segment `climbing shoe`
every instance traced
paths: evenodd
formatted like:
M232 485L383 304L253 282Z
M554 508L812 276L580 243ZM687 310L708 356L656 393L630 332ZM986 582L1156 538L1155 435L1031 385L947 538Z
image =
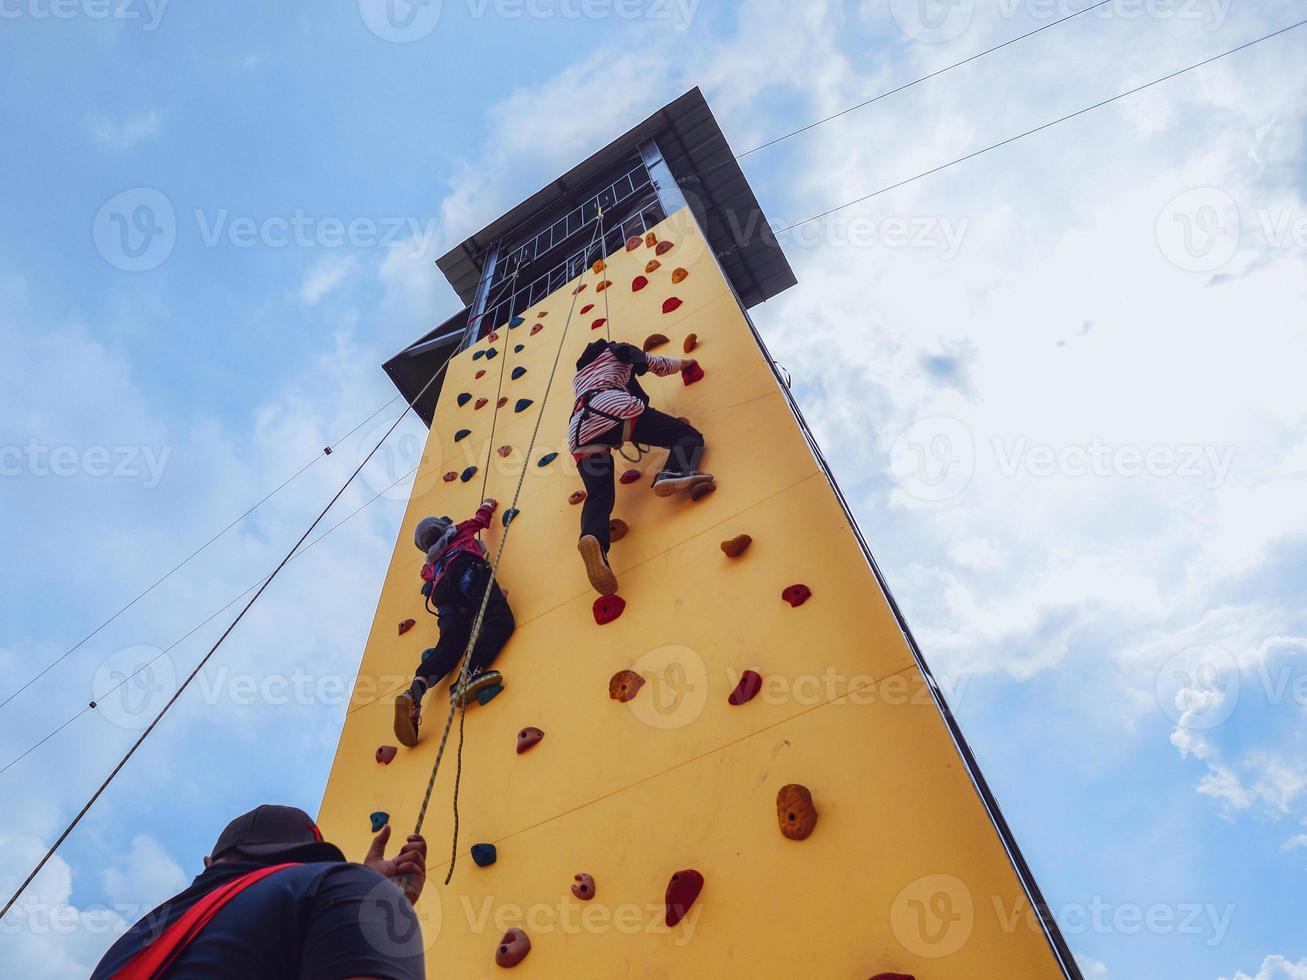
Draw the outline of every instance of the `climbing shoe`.
M656 495L662 497L671 496L682 491L687 491L702 483L712 483L715 479L713 475L699 472L682 473L673 471L663 471L656 475L653 482L653 490Z
M592 535L586 535L581 537L578 543L578 550L584 562L588 578L594 589L602 596L615 594L618 589L618 582L608 563L598 539Z
M469 703L485 690L497 685L502 686L503 676L499 671L491 669L481 672L468 679L460 697L456 682L451 686L450 699L452 705L461 707L464 703Z
M394 705L394 730L397 740L406 747L412 747L417 744L420 721L420 705L409 690L397 695Z

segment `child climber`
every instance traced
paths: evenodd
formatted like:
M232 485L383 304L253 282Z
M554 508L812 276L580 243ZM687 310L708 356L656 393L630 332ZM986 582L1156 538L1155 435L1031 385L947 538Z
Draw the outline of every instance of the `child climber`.
M578 466L587 494L581 514L581 535L578 545L591 584L602 596L616 593L619 584L606 559L610 545L610 519L615 500L613 449L630 440L639 445L669 448L669 457L652 482L655 495L670 496L700 484L713 482L714 476L697 471L704 448L703 436L690 425L650 407L649 398L636 379L649 372L664 378L695 365L694 361L649 354L630 344L599 340L588 345L577 362L573 385L576 400L569 426L569 446Z
M460 699L456 689L457 677L451 684L451 703L464 703L480 692L502 682L502 674L489 668L515 629L514 616L497 582L490 582L491 569L477 534L487 528L498 505L494 499L486 499L471 519L455 524L447 517L422 519L415 530L415 545L427 555L421 575L431 585L428 602L438 610L439 640L417 669L411 688L396 697L393 729L401 744L411 747L417 743L423 694L456 669L468 646L473 626L489 582L490 593L481 627L468 664L469 676Z

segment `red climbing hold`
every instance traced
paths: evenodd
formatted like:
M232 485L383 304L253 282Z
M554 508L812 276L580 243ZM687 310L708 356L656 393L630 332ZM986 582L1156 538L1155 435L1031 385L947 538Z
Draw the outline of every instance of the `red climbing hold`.
M586 499L587 495L586 491L580 490L582 491L576 491L569 495L568 502L572 505L577 505L581 503Z
M375 753L376 760L379 764L388 765L396 756L398 751L396 746L388 745L383 745L378 747Z
M573 295L578 295L588 287L583 283L577 287L573 291Z
M641 471L633 468L622 473L619 482L624 485L629 485L639 480L642 476Z
M482 369L477 371L475 375L475 380L479 380L485 376L486 370Z
M741 556L748 548L752 542L752 537L746 534L741 534L729 540L721 542L720 547L724 554L731 558L736 558Z
M614 595L600 596L593 605L593 614L597 625L605 625L619 618L624 610L626 603L620 596Z
M592 324L591 329L595 330L603 328L607 322L607 318L597 318Z
M657 245L656 250L656 254L660 256L665 254L674 247L673 242L664 240Z
M507 930L501 939L496 951L495 961L498 966L505 968L511 968L521 963L531 950L530 939L522 929L514 927Z
M518 732L516 750L517 754L521 754L527 751L539 743L544 736L544 732L541 729L533 727L527 727Z
M574 883L570 888L575 897L583 901L590 901L595 897L596 889L595 883L593 877L587 873L579 873L574 875Z
M544 329L544 325L540 323L536 323L531 329L530 334L532 337Z
M458 472L451 471L444 474L442 478L444 482L454 482L458 477Z
M635 698L645 681L641 675L629 668L616 673L610 680L609 689L610 698L624 704Z
M700 895L704 884L704 877L699 871L691 869L675 872L668 884L665 897L665 922L668 927L674 927L686 914Z
M793 607L797 607L803 604L811 597L812 593L810 589L805 585L801 584L796 584L790 586L783 590L781 598Z
M889 972L884 972L876 974L869 980L916 980L914 975Z
M629 531L629 527L623 520L614 518L610 520L610 542L616 542L624 538Z
M485 407L488 402L488 399L484 397L477 399L474 405L474 410L479 410Z
M398 624L398 635L402 636L410 630L416 625L416 621L410 618L403 621Z
M678 309L683 305L683 301L676 297L671 297L664 302L662 309L664 314L668 314L672 313Z
M805 840L813 831L819 818L809 790L800 784L787 784L778 791L776 801L778 825L782 834L788 839L800 841Z
M681 372L683 383L687 386L694 384L703 379L705 375L702 366L696 361L692 361Z
M499 338L498 332L491 332L486 338L490 343L496 342Z
M752 700L760 691L762 684L762 676L754 670L745 670L735 688L728 698L728 703L734 706L742 705Z
M639 247L642 242L641 236L633 236L627 240L626 247L627 251L633 251Z
M580 315L585 316L594 309L594 304L588 304L580 310Z
M643 351L647 353L668 343L669 339L664 335L655 333L647 337L642 346Z
M715 492L717 488L716 482L701 482L691 487L688 494L692 501L696 502Z
M500 447L497 451L500 457L506 458L512 453L512 447L508 445L505 445Z
M507 396L504 396L499 399L497 403L497 407L501 409L506 406L509 400Z
M648 286L649 280L644 276L642 275L635 278L632 283L632 292L639 292Z

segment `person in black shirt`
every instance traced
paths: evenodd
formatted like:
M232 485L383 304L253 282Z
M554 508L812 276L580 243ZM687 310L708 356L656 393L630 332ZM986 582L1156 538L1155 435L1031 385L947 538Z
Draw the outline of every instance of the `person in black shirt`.
M92 980L202 977L247 980L298 978L318 980L421 980L425 977L423 941L414 906L425 882L425 840L411 835L393 859L383 857L391 833L388 825L376 836L362 864L349 864L337 846L327 843L307 813L294 807L264 805L233 820L221 834L201 873L188 888L148 914L111 947L92 974ZM187 938L177 940L191 919L206 911L212 916ZM172 949L164 964L151 968L148 961Z

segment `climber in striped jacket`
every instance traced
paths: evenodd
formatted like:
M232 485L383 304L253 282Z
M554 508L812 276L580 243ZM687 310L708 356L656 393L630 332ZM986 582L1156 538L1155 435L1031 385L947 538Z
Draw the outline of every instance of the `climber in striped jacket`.
M630 344L601 340L588 344L578 361L573 386L576 399L569 425L569 447L577 463L587 494L581 514L581 535L578 546L591 584L602 595L613 595L619 586L607 560L610 543L610 521L615 498L613 449L631 441L643 451L643 447L659 447L671 450L662 470L655 476L652 484L655 495L667 497L713 480L712 475L697 470L704 448L703 436L689 424L654 409L637 379L648 372L664 378L694 366L694 361L649 354Z

